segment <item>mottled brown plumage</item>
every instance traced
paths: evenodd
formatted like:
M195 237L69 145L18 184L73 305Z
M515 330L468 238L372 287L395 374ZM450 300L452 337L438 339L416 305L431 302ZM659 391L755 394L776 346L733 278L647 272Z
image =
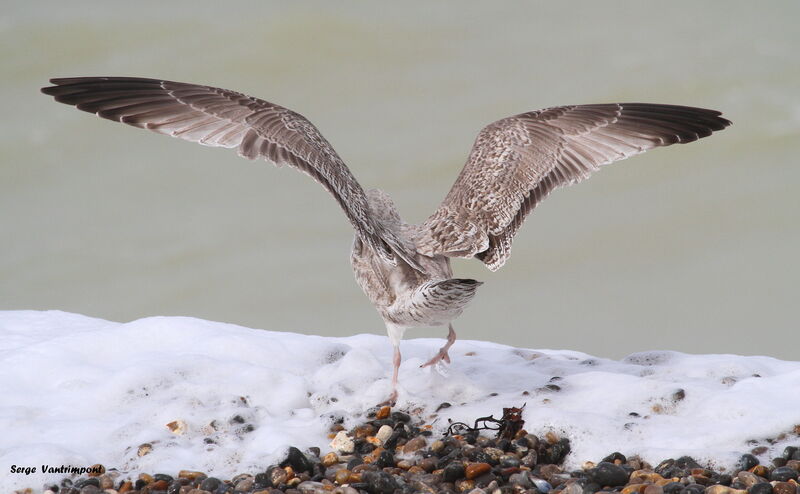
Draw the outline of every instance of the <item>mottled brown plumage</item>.
M209 146L234 148L247 159L264 159L278 165L289 164L312 177L334 196L356 231L351 260L357 281L383 318L395 350L391 401L397 397L397 378L400 361L399 342L408 327L449 325L448 343L424 366L449 360L448 351L456 336L451 323L471 301L480 282L452 277L449 257L478 258L492 270L498 270L509 258L512 239L530 211L554 189L583 180L600 167L656 147L695 141L731 124L717 111L697 108L645 103L598 104L554 107L501 119L485 127L478 135L467 162L439 208L421 226L403 223L389 195L379 190L364 191L328 141L306 118L288 109L241 93L207 86L133 77L82 77L50 80L55 85L41 90L57 100L108 119Z

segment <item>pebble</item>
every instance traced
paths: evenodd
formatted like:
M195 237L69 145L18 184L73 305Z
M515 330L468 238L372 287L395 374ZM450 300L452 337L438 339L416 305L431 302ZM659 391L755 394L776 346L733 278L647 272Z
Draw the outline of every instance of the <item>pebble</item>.
M798 480L798 471L790 467L786 466L782 466L773 470L770 475L769 479L772 481L785 482L791 480Z
M445 482L449 482L453 483L465 476L465 468L463 464L459 462L452 462L444 468L443 473L443 479Z
M334 438L330 444L330 447L336 452L342 454L350 454L354 452L355 448L355 443L351 437L349 437L346 431L339 431Z
M796 494L797 490L797 484L789 482L784 482L776 482L773 486L773 494Z
M417 436L407 442L403 448L403 453L412 453L426 446L427 442L426 438L423 436Z
M749 494L772 494L773 488L771 484L767 482L759 482L748 489Z
M629 475L622 467L613 463L606 462L602 462L589 472L589 478L593 481L602 486L608 486L613 487L625 485L628 481Z
M382 425L378 430L375 436L380 442L381 445L384 445L391 436L393 432L393 428L388 425Z
M492 469L491 465L487 463L471 463L466 466L465 471L465 475L467 480L472 480L488 472Z

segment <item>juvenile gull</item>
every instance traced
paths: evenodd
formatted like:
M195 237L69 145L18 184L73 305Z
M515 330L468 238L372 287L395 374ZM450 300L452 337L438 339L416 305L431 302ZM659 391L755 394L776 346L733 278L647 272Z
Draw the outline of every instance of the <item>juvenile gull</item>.
M384 320L394 351L391 402L395 402L401 356L399 347L404 331L412 327L449 326L447 342L423 367L450 361L448 351L457 337L451 321L460 315L482 283L471 279L453 278L449 257L477 258L494 272L508 260L514 235L535 206L554 189L584 180L600 167L656 147L694 141L731 125L718 111L683 106L643 103L627 103L560 106L520 114L493 122L480 131L462 171L438 209L422 225L405 224L388 194L376 188L365 192L337 153L313 124L299 114L275 104L229 90L200 85L133 77L83 77L51 79L52 86L41 89L59 101L108 119L209 146L236 148L240 156L250 159L264 159L279 166L288 164L311 176L333 195L356 231L350 258L356 280Z

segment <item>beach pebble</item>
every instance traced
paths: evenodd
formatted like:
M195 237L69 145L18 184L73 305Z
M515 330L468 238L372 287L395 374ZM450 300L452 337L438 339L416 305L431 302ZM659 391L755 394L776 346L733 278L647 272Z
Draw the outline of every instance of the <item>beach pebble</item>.
M472 480L490 471L491 471L491 465L487 463L469 463L465 469L465 475L467 480Z
M791 480L798 480L798 471L792 468L785 466L774 469L771 473L769 477L771 481L785 482Z
M349 454L354 452L355 448L355 444L352 438L348 436L347 431L339 431L334 438L330 444L330 447L336 452L342 454Z
M384 445L391 436L393 432L393 428L388 425L382 425L378 430L374 436L379 440L381 445Z
M796 494L797 490L797 484L790 482L784 482L776 482L773 486L773 494Z
M589 478L593 481L602 486L608 486L612 487L625 485L628 481L629 475L623 468L615 464L607 462L602 462L589 472Z

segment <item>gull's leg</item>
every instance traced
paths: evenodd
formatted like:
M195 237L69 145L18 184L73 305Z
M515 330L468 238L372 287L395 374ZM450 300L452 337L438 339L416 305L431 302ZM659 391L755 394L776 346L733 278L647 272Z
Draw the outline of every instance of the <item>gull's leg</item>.
M387 400L378 405L385 405L394 406L397 400L398 396L398 391L397 389L399 370L401 362L401 355L399 347L399 344L394 345L393 368L392 385L392 392Z
M401 361L400 342L402 338L405 328L391 324L387 322L386 325L389 338L393 346L393 364L392 387L392 391L388 399L380 405L387 405L394 406L398 397L398 380Z
M421 365L420 367L426 367L434 365L440 361L443 361L449 364L450 360L448 353L449 348L453 345L456 340L456 334L453 328L452 324L449 324L449 330L446 344L440 349L436 355L427 362Z

